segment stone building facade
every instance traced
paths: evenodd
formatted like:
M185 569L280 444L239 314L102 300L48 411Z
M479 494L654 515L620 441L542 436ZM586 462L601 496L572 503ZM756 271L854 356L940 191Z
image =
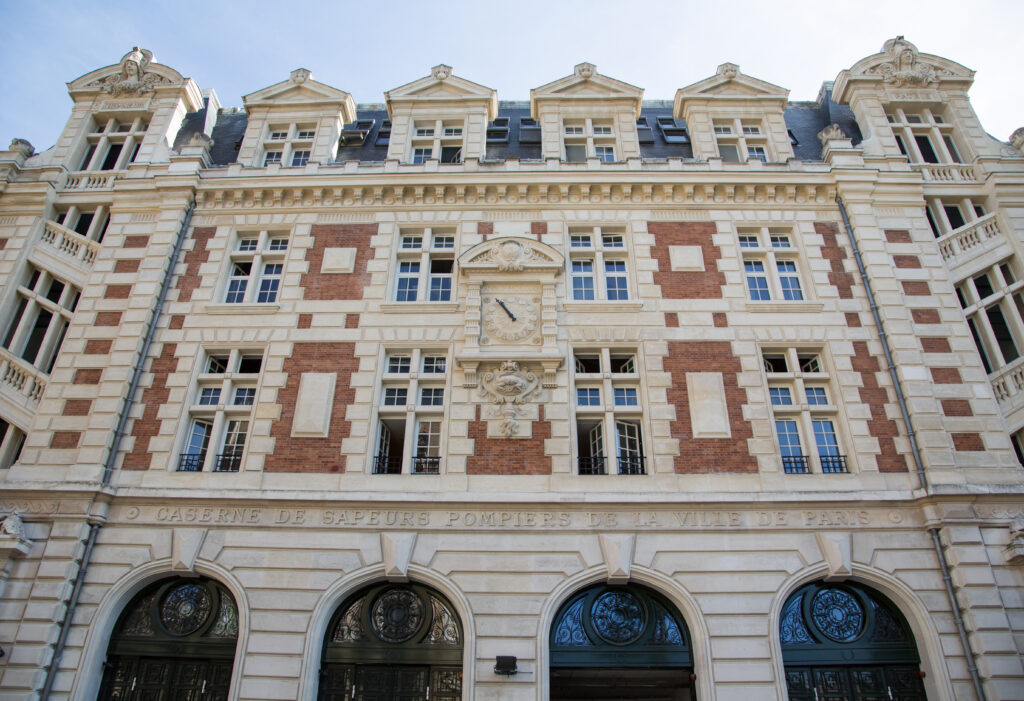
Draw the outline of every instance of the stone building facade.
M644 101L642 88L602 75L587 62L515 103L443 66L365 106L301 69L230 108L141 48L68 84L74 108L55 146L41 154L17 138L0 157L0 545L0 698L158 698L303 699L924 699L1024 699L1024 477L1020 437L1024 411L1024 133L1005 144L985 133L967 98L974 72L897 37L826 84L815 102L790 102L788 91L726 65L667 100Z

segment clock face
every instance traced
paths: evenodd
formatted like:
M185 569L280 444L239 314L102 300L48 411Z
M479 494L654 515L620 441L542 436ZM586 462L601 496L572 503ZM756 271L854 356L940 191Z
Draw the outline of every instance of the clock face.
M538 325L538 312L536 303L527 298L504 294L487 295L483 300L482 319L483 325L488 335L506 341L520 341L533 335Z

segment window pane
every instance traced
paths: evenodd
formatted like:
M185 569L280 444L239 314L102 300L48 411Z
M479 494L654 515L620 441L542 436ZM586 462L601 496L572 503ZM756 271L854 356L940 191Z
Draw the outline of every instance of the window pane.
M599 388L577 388L577 405L582 406L600 406L600 392Z
M838 456L840 453L834 426L831 420L813 420L812 423L815 436L815 442L819 456Z
M409 356L390 356L388 359L387 372L395 374L404 374L410 372L410 360Z
M423 374L444 374L446 371L446 358L442 356L424 356L423 361Z
M383 405L388 406L404 406L407 402L407 388L393 388L389 387L384 389Z
M219 403L221 391L219 388L202 388L200 393L199 402L200 405L215 405Z
M637 390L634 388L614 388L614 402L616 406L638 406L638 401Z
M770 401L772 405L792 405L792 398L790 389L785 387L770 387L769 390Z
M424 406L443 406L444 402L444 392L443 388L421 388L420 393L420 404Z
M253 405L255 396L255 388L236 388L233 403L235 405L244 406Z
M767 278L764 273L764 267L762 261L752 261L748 260L743 262L746 274L748 290L752 300L770 300Z
M807 387L805 390L807 402L810 405L828 405L828 400L825 388L819 387Z

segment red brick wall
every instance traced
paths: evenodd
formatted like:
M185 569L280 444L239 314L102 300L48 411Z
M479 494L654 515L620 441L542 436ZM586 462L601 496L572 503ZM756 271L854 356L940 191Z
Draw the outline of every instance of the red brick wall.
M78 447L81 433L76 431L54 431L51 437L50 448L59 449L74 449Z
M93 354L104 355L109 353L111 349L112 343L112 339L91 339L86 342L84 353L87 354Z
M72 384L82 385L99 384L103 370L99 368L79 368L75 372Z
M725 276L718 269L717 262L721 256L720 248L712 243L712 237L717 231L715 224L710 222L648 222L648 231L655 239L651 249L653 257L658 261L658 271L654 272L654 282L661 287L662 298L681 299L687 298L704 299L721 299ZM701 246L705 271L675 272L671 270L669 246Z
M752 437L751 425L742 417L742 407L746 402L746 391L738 386L737 376L741 369L739 360L733 353L729 342L669 342L663 368L672 375L672 383L667 392L668 401L675 407L676 420L671 423L671 437L679 440L680 454L674 458L676 474L695 473L758 472L757 460L748 453L747 441ZM730 423L731 437L694 439L691 432L691 417L685 376L687 372L722 372L727 409Z
M918 269L922 267L919 257L915 255L894 255L893 260L896 268L907 269Z
M351 375L358 369L359 361L354 355L354 343L296 343L289 358L285 361L284 370L287 375L286 386L279 391L278 402L281 407L281 418L272 424L270 436L275 439L274 453L266 457L264 468L265 472L328 473L345 472L345 459L341 454L342 441L350 435L350 422L345 419L347 407L355 402L355 391L351 384ZM328 370L337 372L335 390L329 429L327 438L291 437L299 384L303 372L323 372Z
M926 296L931 294L928 282L924 281L902 281L903 293L909 296Z
M140 266L140 259L120 259L116 261L113 272L116 273L134 273L138 271Z
M955 451L983 451L985 450L981 435L977 433L953 433L952 435Z
M63 416L87 416L91 409L92 399L69 399L65 401L62 413Z
M550 422L544 419L544 406L539 407L539 419L532 424L532 436L527 439L488 438L486 422L481 419L481 406L476 407L476 419L468 424L468 437L474 440L474 454L467 458L467 473L482 475L551 475L551 458L546 456L544 444L551 434Z
M316 225L312 227L311 234L314 239L314 246L306 252L306 260L309 266L308 272L302 275L301 285L304 289L304 299L309 300L362 299L363 289L369 285L371 277L366 268L371 255L370 243L371 237L377 233L378 228L376 224L360 224L356 225ZM325 248L356 248L356 254L353 274L336 273L320 274Z
M947 399L941 401L942 410L945 416L973 416L973 412L969 400L961 399Z
M940 316L938 310L934 309L911 309L911 316L914 323L925 324L935 324L940 323Z
M933 381L937 384L963 384L962 378L957 368L942 367L936 368L930 368Z
M913 243L908 230L885 230L884 233L888 242L893 243Z
M96 314L94 325L98 327L105 326L119 326L120 322L121 322L122 312L118 311L101 311Z
M829 282L836 288L841 299L853 299L852 287L854 283L854 276L845 270L843 261L847 258L846 250L838 242L838 224L834 222L814 222L814 228L816 233L822 236L823 242L821 254L830 264Z
M151 438L158 434L162 420L158 418L158 411L167 400L170 390L166 383L169 374L177 370L178 360L174 356L177 344L165 343L160 354L152 360L150 371L153 375L152 384L143 391L141 401L143 408L142 416L134 420L131 434L135 439L132 451L125 455L122 464L123 470L146 470L150 467L151 455L148 449Z
M130 296L132 285L128 284L122 284L120 285L108 285L105 291L104 298L109 299L126 299Z
M216 227L194 227L192 235L195 242L193 248L185 253L184 260L186 267L185 273L180 276L176 285L179 292L178 301L191 301L192 295L201 282L199 270L200 266L208 260L210 254L207 247L210 239L215 235Z
M920 341L924 352L933 353L951 353L951 348L947 339L943 337L921 337Z
M867 343L863 341L853 342L855 353L851 360L853 370L860 373L863 385L859 390L861 401L869 407L871 415L868 424L870 435L878 439L881 452L877 457L879 472L903 472L909 470L906 458L897 452L894 439L898 434L898 427L895 421L887 418L885 407L889 400L886 389L879 385L876 373L884 369L880 360L870 354Z
M123 248L146 248L148 245L149 237L144 235L129 235L125 237Z

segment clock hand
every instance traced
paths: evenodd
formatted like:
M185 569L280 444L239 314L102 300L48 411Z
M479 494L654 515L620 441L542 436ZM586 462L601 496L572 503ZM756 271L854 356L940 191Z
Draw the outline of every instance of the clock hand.
M497 298L494 298L497 302L507 314L513 322L517 320L515 316L509 309L503 301Z

